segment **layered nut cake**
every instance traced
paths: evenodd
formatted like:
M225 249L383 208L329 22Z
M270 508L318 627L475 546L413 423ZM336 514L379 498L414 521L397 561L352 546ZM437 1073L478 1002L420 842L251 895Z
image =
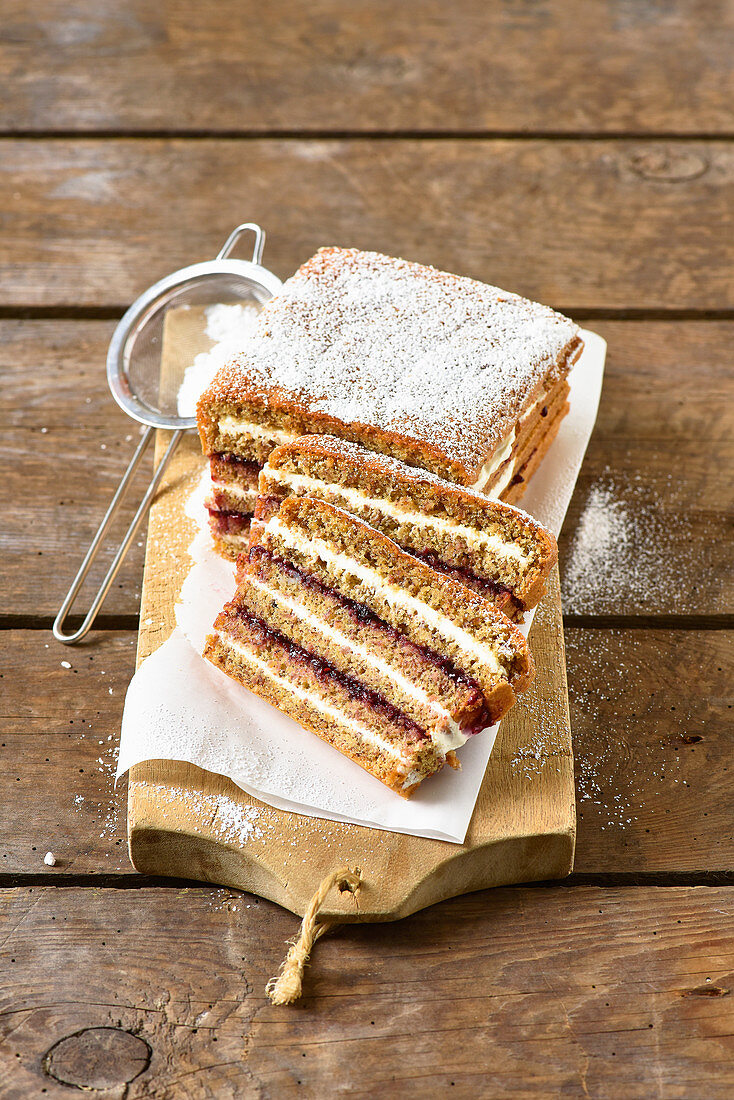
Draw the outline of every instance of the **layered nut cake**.
M204 655L218 667L345 754L400 795L407 796L447 762L456 766L455 752L473 735L498 721L533 678L533 666L526 640L514 624L483 595L403 550L385 534L327 500L291 495L258 528L248 554L239 557L236 594L217 618Z
M334 503L388 536L404 550L483 595L513 619L521 619L525 611L537 605L545 590L546 577L557 560L556 538L525 512L382 454L372 452L355 443L328 435L311 435L277 448L271 453L259 477L259 489L251 531L251 540L257 543L262 527L277 513L286 497L307 495Z
M331 434L505 501L517 501L551 443L568 408L568 372L583 348L578 329L570 320L548 308L492 286L377 253L326 247L305 263L262 310L246 349L221 369L198 403L198 420L203 449L210 458L212 489L208 503L212 530L219 549L233 557L245 546L256 497L258 473L274 449L304 434Z

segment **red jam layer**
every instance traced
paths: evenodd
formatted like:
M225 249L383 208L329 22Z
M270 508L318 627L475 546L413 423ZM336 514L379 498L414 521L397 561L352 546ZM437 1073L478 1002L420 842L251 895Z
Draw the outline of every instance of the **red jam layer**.
M421 655L424 660L438 668L456 684L460 684L473 694L466 706L477 709L472 725L461 730L468 736L478 732L492 724L481 687L477 680L456 666L450 658L445 657L426 647L418 645L407 638L363 604L344 596L327 585L322 580L287 561L272 554L261 545L250 546L249 561L256 566L259 561L273 562L283 572L310 590L326 595L335 601L357 622L366 624L400 640L401 645Z
M246 459L230 453L220 452L214 452L209 456L211 464L217 463L221 463L248 474L256 478L262 468L262 464L254 460Z
M340 671L323 659L307 651L244 609L237 609L233 612L246 625L251 638L259 644L277 645L280 649L286 651L291 660L310 669L321 683L328 687L330 683L337 682L353 700L381 715L393 724L411 741L424 741L429 739L429 735L407 715L377 693Z
M227 535L242 535L247 533L253 513L242 513L233 511L219 510L208 506L210 527L213 533L218 536Z
M484 596L502 610L508 609L512 612L523 610L522 605L515 597L510 587L489 578L480 576L468 568L450 565L442 560L433 551L419 551L411 547L401 546L404 551L424 562L437 571L463 583ZM277 510L284 498L267 495L261 495L258 499L255 513L258 519L266 519Z
M485 577L481 577L467 567L453 566L446 563L431 551L422 552L411 549L410 553L424 562L437 571L454 579L481 593L490 601L504 609L509 606L515 609L521 609L521 605L516 599L510 587L498 581Z

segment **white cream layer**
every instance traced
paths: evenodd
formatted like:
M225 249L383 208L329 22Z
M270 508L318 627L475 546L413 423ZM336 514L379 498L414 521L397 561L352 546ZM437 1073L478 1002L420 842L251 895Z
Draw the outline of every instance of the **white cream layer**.
M509 462L506 470L499 480L486 495L491 499L499 500L502 494L510 483L514 474L516 466L516 462Z
M218 427L221 434L234 437L242 435L252 439L260 439L280 443L287 443L297 438L297 433L288 432L278 428L265 425L229 415L225 415L218 420Z
M238 553L247 547L249 540L249 533L238 535L229 534L227 535L218 535L217 540L224 545L229 547Z
M257 667L274 682L298 698L307 702L320 712L350 729L362 739L378 748L383 752L407 765L410 760L393 743L379 734L351 718L342 711L328 703L323 697L300 687L281 676L268 664L228 635L217 635L224 645L235 651L252 664Z
M229 495L236 498L245 506L247 511L253 511L258 497L258 489L246 489L228 482L212 481L212 490L220 492L225 492Z
M515 438L515 429L500 443L499 447L487 460L484 464L475 482L471 487L476 490L481 491L494 474L504 462L508 459L512 452Z
M381 658L366 646L349 637L317 616L307 608L286 594L276 590L258 578L248 575L248 582L266 593L278 604L286 608L318 633L339 646L359 655L363 660L399 685L403 692L435 712L444 721L445 727L436 731L426 731L442 755L463 745L467 739L449 712L417 685L412 682L396 668Z
M346 554L336 551L325 541L316 537L306 537L298 530L284 526L277 515L268 520L265 531L280 536L285 544L298 550L311 559L320 558L343 572L350 574L383 596L388 604L399 607L410 615L415 615L452 641L473 660L478 659L486 664L492 672L504 676L505 672L494 651L487 645L478 641L446 615L412 596L399 587L387 581L374 569L354 560Z
M483 466L477 479L472 488L481 491L501 465L510 457L515 442L529 419L533 415L546 399L548 394L544 392L521 416L512 432L500 443L500 451L491 456ZM515 463L510 463L507 470L500 480L487 495L492 499L498 499L507 487L514 473Z
M294 489L315 490L317 496L320 486L326 486L330 492L354 506L365 508L373 508L390 516L399 522L434 530L452 537L460 537L471 547L490 550L498 556L513 559L523 567L529 564L529 558L517 544L506 542L497 535L493 535L457 522L450 521L442 517L404 509L385 499L371 497L360 490L335 483L322 481L316 478L287 471L266 469L262 475L265 488L268 483L287 486Z

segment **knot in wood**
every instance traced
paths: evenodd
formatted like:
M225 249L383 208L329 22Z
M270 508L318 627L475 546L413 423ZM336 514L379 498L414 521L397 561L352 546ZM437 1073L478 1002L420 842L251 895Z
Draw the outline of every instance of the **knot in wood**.
M685 182L699 177L707 171L709 166L705 158L688 150L668 150L654 149L632 155L630 163L633 171L642 178L665 182Z
M63 1038L53 1045L45 1055L43 1061L44 1069L47 1074L62 1084L80 1089L104 1090L131 1082L148 1068L152 1051L144 1040L122 1029L111 1027L97 1027L85 1029Z

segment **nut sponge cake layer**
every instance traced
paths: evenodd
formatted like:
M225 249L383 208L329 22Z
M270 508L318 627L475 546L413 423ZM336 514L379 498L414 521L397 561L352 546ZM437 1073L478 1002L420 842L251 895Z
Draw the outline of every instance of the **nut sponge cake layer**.
M230 675L335 746L397 792L406 796L447 761L455 764L454 752L472 735L499 720L532 679L533 667L526 641L514 625L486 599L406 553L383 534L332 504L307 497L290 497L260 531L260 539L238 563L237 594L216 620L204 654Z
M274 447L308 432L327 433L356 441L466 485L475 485L494 455L502 453L523 415L564 378L582 346L577 327L568 319L546 307L483 283L377 253L326 247L305 263L264 308L246 348L220 371L198 404L200 435L206 454L233 453L262 464Z
M545 579L557 558L556 538L526 513L386 456L369 451L352 442L325 435L302 437L273 451L259 476L259 494L250 538L256 542L261 525L278 512L282 501L291 495L319 497L347 510L388 536L402 548L486 596L512 618L537 604L545 589Z

